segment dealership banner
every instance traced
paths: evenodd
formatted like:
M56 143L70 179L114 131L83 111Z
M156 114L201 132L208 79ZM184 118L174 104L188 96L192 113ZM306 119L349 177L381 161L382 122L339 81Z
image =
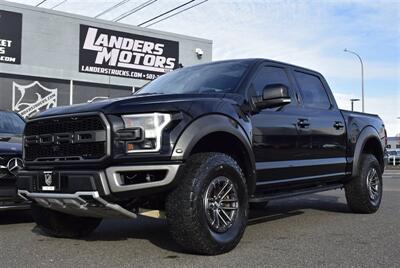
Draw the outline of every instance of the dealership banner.
M167 40L117 31L110 30L86 25L80 25L79 71L83 72L133 78L138 79L152 80L176 68L179 63L179 43L175 41Z
M21 63L21 46L22 24L22 14L3 10L0 10L0 63L19 64Z

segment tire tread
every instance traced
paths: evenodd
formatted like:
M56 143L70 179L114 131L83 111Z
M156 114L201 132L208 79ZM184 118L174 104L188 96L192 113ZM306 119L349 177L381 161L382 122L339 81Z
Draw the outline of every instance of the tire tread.
M378 174L381 174L380 166L377 160L374 155L368 154L362 154L360 161L360 169L358 173L358 176L354 178L345 185L345 194L348 206L352 212L359 213L363 213L367 214L376 212L379 207L379 202L377 206L373 205L370 200L368 191L365 180L365 176L368 169L373 164L377 170Z
M202 212L197 211L197 206L194 205L198 197L192 190L196 188L196 184L201 183L199 179L201 173L206 171L210 168L209 163L217 164L219 163L227 164L234 168L239 174L245 185L245 180L244 175L240 167L234 159L227 155L220 153L201 153L193 155L187 162L182 181L176 189L167 196L166 207L167 217L170 228L170 232L175 241L188 251L208 255L220 254L228 251L235 247L239 242L244 232L244 228L238 236L230 243L223 246L219 244L211 242L204 234L204 227L197 221L197 215ZM247 188L246 190L246 199L247 197ZM245 223L248 222L246 217Z

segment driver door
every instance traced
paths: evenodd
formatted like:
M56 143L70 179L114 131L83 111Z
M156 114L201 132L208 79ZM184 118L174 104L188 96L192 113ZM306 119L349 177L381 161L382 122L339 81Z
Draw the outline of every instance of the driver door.
M281 84L288 87L291 100L290 104L277 108L264 109L257 114L252 116L251 120L253 127L253 147L256 161L257 177L257 191L270 187L270 186L295 177L299 177L298 171L293 167L292 163L300 159L298 151L299 139L299 130L297 126L300 111L299 106L295 92L285 67L278 65L264 65L258 70L253 78L250 88L251 94L261 95L264 88L269 85L274 84Z

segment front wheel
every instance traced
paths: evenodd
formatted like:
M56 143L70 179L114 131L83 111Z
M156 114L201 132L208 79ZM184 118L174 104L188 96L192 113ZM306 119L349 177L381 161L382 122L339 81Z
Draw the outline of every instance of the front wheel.
M374 155L368 154L363 154L361 157L360 168L358 175L345 185L345 191L347 202L349 207L353 212L360 213L373 213L377 211L380 205L382 197L383 191L382 178L382 174L380 166L377 160Z
M178 187L171 192L167 198L166 205L166 213L172 236L183 248L192 252L209 255L214 255L223 253L231 250L238 244L244 232L247 223L248 205L248 198L247 189L244 176L239 166L234 159L225 154L219 153L201 153L191 156L186 165L184 175Z

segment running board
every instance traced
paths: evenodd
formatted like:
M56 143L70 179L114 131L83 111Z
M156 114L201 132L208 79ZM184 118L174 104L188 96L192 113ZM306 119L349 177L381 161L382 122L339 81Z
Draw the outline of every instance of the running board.
M337 189L343 187L343 184L337 184L333 185L316 187L308 189L303 189L295 191L277 194L271 195L266 196L254 197L249 200L250 203L259 203L264 202L275 199L280 199L284 198L297 196L302 195L309 194L326 191Z

